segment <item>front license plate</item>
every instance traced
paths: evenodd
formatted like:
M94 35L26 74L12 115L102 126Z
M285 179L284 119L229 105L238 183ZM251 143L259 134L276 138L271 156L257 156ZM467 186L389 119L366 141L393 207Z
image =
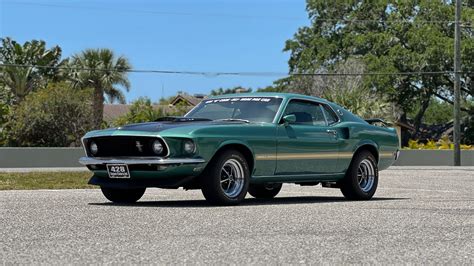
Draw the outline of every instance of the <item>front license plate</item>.
M108 174L110 178L130 178L128 167L126 164L106 164L107 168Z

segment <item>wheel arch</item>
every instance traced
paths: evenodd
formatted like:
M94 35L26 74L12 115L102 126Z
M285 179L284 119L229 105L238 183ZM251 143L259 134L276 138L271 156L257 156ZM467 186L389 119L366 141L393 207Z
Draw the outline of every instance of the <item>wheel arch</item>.
M363 141L358 144L355 148L353 154L353 156L351 162L355 156L355 155L364 150L366 150L372 153L376 159L377 165L379 161L379 155L378 146L375 142L368 140L367 141Z
M245 143L240 141L234 141L230 140L224 142L219 145L211 159L212 160L220 153L226 150L230 149L234 149L240 152L244 157L247 161L249 167L250 173L250 175L252 175L255 169L254 170L255 164L255 157L253 151L248 144Z

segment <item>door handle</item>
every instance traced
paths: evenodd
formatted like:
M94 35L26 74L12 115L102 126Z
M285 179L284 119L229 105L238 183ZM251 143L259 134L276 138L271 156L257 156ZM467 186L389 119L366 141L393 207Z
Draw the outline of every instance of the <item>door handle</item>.
M337 131L333 129L329 129L325 131L329 134L331 134L335 137L337 137Z

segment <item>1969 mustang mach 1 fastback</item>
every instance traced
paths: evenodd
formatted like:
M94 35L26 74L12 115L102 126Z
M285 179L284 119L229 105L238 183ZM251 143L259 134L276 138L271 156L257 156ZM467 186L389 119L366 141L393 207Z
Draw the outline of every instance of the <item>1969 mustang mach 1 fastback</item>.
M147 187L201 189L205 198L212 204L226 205L237 204L243 200L247 193L257 198L271 198L277 196L284 182L305 185L318 185L339 188L348 200L368 200L374 195L378 182L378 171L388 168L398 157L398 138L395 129L370 124L334 103L318 98L294 94L272 93L253 93L228 95L205 99L183 117L165 117L153 122L134 124L121 127L89 132L82 139L87 157L80 158L80 163L87 166L94 174L88 183L100 186L106 198L115 203L132 203L140 199Z

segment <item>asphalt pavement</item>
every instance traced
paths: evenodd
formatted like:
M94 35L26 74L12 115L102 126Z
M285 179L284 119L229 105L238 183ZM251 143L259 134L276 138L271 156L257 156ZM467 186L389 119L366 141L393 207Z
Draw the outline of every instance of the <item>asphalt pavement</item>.
M149 189L140 202L134 205L113 205L107 202L99 190L68 190L0 191L0 264L95 264L110 263L133 264L305 264L375 263L380 264L474 264L474 167L455 168L399 167L381 172L378 190L373 200L362 202L344 200L339 190L318 187L302 187L294 185L284 185L281 193L273 200L256 200L248 196L243 205L231 207L212 207L207 205L199 191Z

